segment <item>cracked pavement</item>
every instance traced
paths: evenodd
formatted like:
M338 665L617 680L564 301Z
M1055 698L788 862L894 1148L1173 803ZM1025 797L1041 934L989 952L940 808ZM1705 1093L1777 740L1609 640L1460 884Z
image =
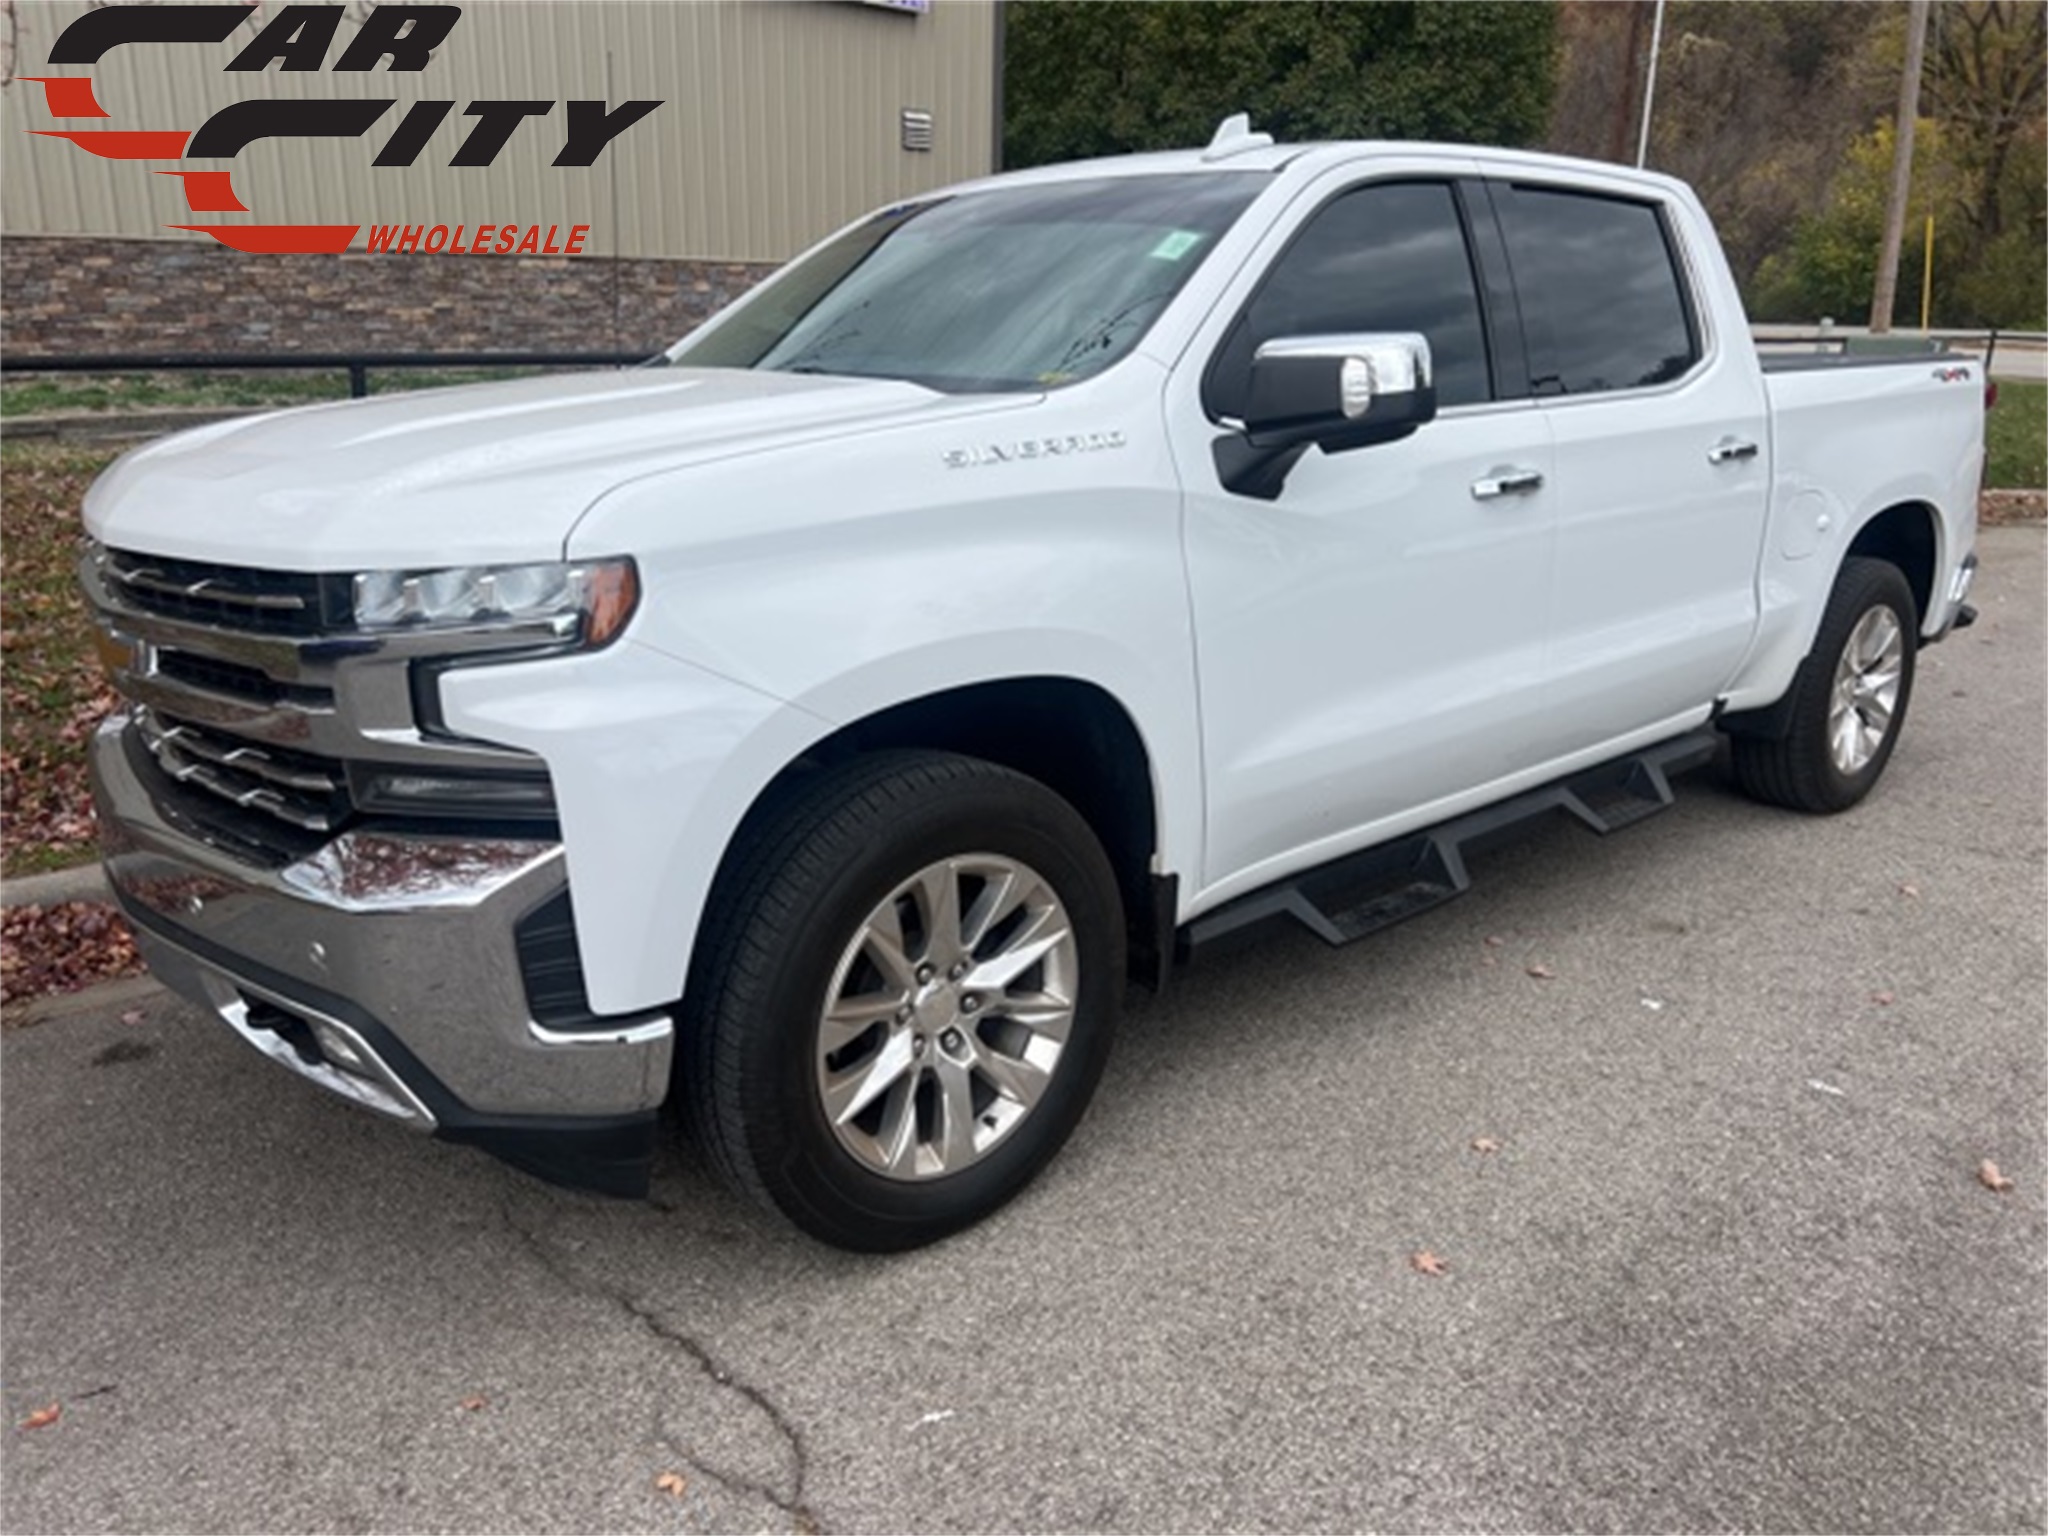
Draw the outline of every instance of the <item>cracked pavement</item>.
M2044 1042L2044 536L2025 528L1986 530L1979 626L1926 653L1904 740L1879 794L1850 816L1813 822L1747 805L1708 771L1682 780L1677 808L1608 840L1562 825L1475 861L1471 897L1344 951L1280 929L1199 961L1164 1000L1138 1002L1088 1121L1039 1185L986 1225L924 1253L874 1260L824 1250L718 1192L687 1150L664 1159L651 1203L618 1204L552 1190L467 1150L419 1140L318 1095L167 996L61 1017L0 1040L0 1392L10 1425L61 1402L56 1424L0 1430L0 1527L10 1530L1742 1529L2039 1531L2048 1525L2048 1042ZM2016 1181L1999 1196L1973 1178L1987 1156ZM1422 1247L1449 1261L1438 1279L1408 1267Z

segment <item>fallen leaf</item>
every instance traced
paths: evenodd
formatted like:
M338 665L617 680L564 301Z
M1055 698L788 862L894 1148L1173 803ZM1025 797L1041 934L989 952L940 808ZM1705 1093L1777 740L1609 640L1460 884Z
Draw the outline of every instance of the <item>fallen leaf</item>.
M1497 1140L1487 1137L1481 1137L1473 1140L1470 1144L1471 1150L1482 1155L1496 1153L1499 1149L1499 1144Z
M460 1409L466 1412L478 1412L487 1406L487 1399L481 1394L465 1397L459 1404Z
M1988 1158L1981 1162L1977 1172L1978 1181L1993 1192L2002 1193L2010 1191L2013 1187L2013 1181L2002 1173L1996 1164Z
M1904 897L1913 898L1919 897L1920 891L1916 884L1909 882L1902 882L1897 886L1898 893Z
M1895 994L1887 989L1871 994L1870 1002L1882 1006L1890 1006L1895 1000Z
M1497 947L1501 946L1505 943L1505 939L1500 936L1494 935L1489 935L1483 941L1486 946L1493 947Z
M120 1021L123 1025L134 1026L144 1022L146 1015L142 1009L130 1009L120 1014Z
M1427 1249L1410 1254L1409 1262L1412 1268L1418 1272L1432 1276L1441 1276L1447 1273L1448 1267L1447 1261Z
M1551 968L1540 962L1529 964L1526 968L1526 974L1533 978L1545 980L1554 978L1555 973Z
M45 1427L58 1421L62 1412L61 1404L52 1403L31 1413L18 1425L21 1430L31 1430Z
M679 1498L685 1494L688 1486L687 1479L672 1471L664 1471L655 1478L655 1486L658 1490Z

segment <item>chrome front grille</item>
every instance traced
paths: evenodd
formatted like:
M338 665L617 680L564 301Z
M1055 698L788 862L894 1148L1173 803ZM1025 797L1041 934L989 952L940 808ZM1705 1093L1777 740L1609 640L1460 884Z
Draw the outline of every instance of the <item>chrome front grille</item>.
M146 709L137 711L136 720L144 746L166 774L176 782L205 791L242 808L258 810L310 832L339 829L351 813L346 770L341 762L271 745L259 746L240 737Z
M347 577L276 571L154 556L109 549L100 575L127 604L151 613L223 628L266 634L308 636L329 633L352 622Z
M192 651L159 647L155 654L155 674L208 692L271 705L289 703L313 709L332 709L335 701L330 688L290 684L274 678L261 669Z
M561 646L563 634L551 621L405 633L366 633L354 626L349 575L274 571L95 547L80 564L80 579L94 616L111 683L130 703L129 757L138 770L176 785L177 813L202 827L206 839L266 858L299 857L369 815L488 820L510 816L500 781L471 806L460 797L394 804L375 797L377 774L526 779L545 774L534 755L510 748L447 738L420 727L416 663L446 665L499 652L532 655Z

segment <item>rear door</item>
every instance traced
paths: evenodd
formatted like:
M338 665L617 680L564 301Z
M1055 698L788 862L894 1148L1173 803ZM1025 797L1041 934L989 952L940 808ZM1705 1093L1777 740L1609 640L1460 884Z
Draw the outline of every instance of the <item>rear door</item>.
M1543 756L1557 757L1649 730L1712 703L1731 678L1751 639L1757 616L1757 569L1768 503L1770 445L1765 397L1747 337L1717 335L1702 281L1713 253L1685 250L1675 209L1652 199L1611 195L1577 186L1518 180L1489 183L1515 280L1528 348L1531 390L1553 436L1556 556L1547 625L1551 637Z

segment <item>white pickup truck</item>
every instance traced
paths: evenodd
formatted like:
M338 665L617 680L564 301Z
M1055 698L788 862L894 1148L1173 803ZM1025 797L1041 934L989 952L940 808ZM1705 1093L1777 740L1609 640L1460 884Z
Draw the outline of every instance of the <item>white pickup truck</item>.
M1760 362L1707 216L1685 186L1654 174L1520 153L1402 143L1278 146L1233 119L1207 148L1000 175L884 209L820 244L646 368L298 408L185 433L127 455L90 492L84 583L125 708L92 743L110 881L155 972L285 1066L363 1105L570 1184L644 1192L662 1106L672 1100L725 1177L829 1243L884 1251L942 1237L1014 1195L1069 1136L1099 1079L1127 983L1157 984L1188 947L1276 914L1342 942L1463 890L1462 843L1521 817L1562 812L1603 831L1670 801L1668 778L1726 739L1742 786L1800 811L1842 811L1871 790L1899 736L1919 648L1967 621L1982 440L1981 366L1959 356Z

